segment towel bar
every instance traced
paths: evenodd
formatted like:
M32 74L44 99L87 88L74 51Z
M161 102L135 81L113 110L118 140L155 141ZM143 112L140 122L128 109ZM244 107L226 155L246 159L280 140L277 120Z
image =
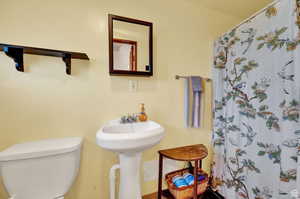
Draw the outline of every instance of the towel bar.
M181 76L177 75L176 74L175 79L178 80L182 78L184 78L184 79L189 77L187 76ZM204 80L208 82L213 81L211 79L207 78L203 78Z

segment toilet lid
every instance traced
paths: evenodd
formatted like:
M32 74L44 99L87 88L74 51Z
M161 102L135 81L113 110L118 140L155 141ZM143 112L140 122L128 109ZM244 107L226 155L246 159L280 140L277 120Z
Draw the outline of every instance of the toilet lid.
M1 152L0 153L0 162L3 161L9 161L23 159L35 158L39 157L43 157L52 155L56 155L60 154L74 151L81 148L82 143L83 139L80 137L74 137L70 138L54 139L45 140L34 142L29 142L21 144L16 144Z

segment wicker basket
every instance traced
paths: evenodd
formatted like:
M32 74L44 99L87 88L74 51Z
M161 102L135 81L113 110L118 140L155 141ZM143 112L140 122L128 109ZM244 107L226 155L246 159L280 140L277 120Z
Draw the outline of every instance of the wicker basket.
M193 198L194 190L194 185L178 188L173 184L172 179L174 176L178 175L182 175L187 172L189 172L189 169L181 169L183 170L179 170L166 174L165 180L166 180L168 187L169 190L173 196L177 199L189 199ZM197 191L197 195L199 195L205 192L208 185L208 174L206 173L201 169L199 169L197 173L205 176L205 179L200 182L198 181Z

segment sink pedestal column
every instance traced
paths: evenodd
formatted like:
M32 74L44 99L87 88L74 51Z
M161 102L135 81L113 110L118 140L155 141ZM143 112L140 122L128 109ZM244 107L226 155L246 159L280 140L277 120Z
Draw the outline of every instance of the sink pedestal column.
M120 184L119 199L141 199L141 194L140 175L140 171L141 157L142 153L120 153L119 155L120 167Z

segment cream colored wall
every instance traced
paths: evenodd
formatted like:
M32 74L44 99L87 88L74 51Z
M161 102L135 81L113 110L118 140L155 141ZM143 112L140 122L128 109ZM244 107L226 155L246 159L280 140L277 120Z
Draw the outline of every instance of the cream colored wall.
M108 173L111 166L117 162L117 156L96 146L95 141L95 132L107 121L127 113L138 112L139 103L145 103L147 112L151 119L161 123L166 129L166 137L158 146L146 152L143 157L144 161L157 158L157 150L170 147L201 143L209 146L211 122L210 105L211 90L206 90L205 126L201 129L183 129L183 82L174 80L175 74L188 75L200 75L204 77L210 77L213 38L235 24L240 20L200 6L201 1L195 0L154 0L150 1L142 0L129 0L125 1L117 0L53 0L49 1L31 0L22 1L18 0L0 0L0 43L7 43L66 50L87 52L92 60L84 61L73 60L73 76L66 76L65 69L62 59L30 55L25 55L25 73L20 73L15 70L13 61L0 52L0 150L18 142L69 136L81 136L85 138L80 175L66 199L108 199ZM109 13L150 21L154 23L154 76L150 78L126 77L110 77L108 71L108 50L107 17ZM139 80L139 88L137 92L129 92L128 83L130 79ZM155 182L143 183L143 193L155 192L156 187ZM8 198L2 187L0 193L0 199ZM204 161L205 169L209 166L210 156Z

